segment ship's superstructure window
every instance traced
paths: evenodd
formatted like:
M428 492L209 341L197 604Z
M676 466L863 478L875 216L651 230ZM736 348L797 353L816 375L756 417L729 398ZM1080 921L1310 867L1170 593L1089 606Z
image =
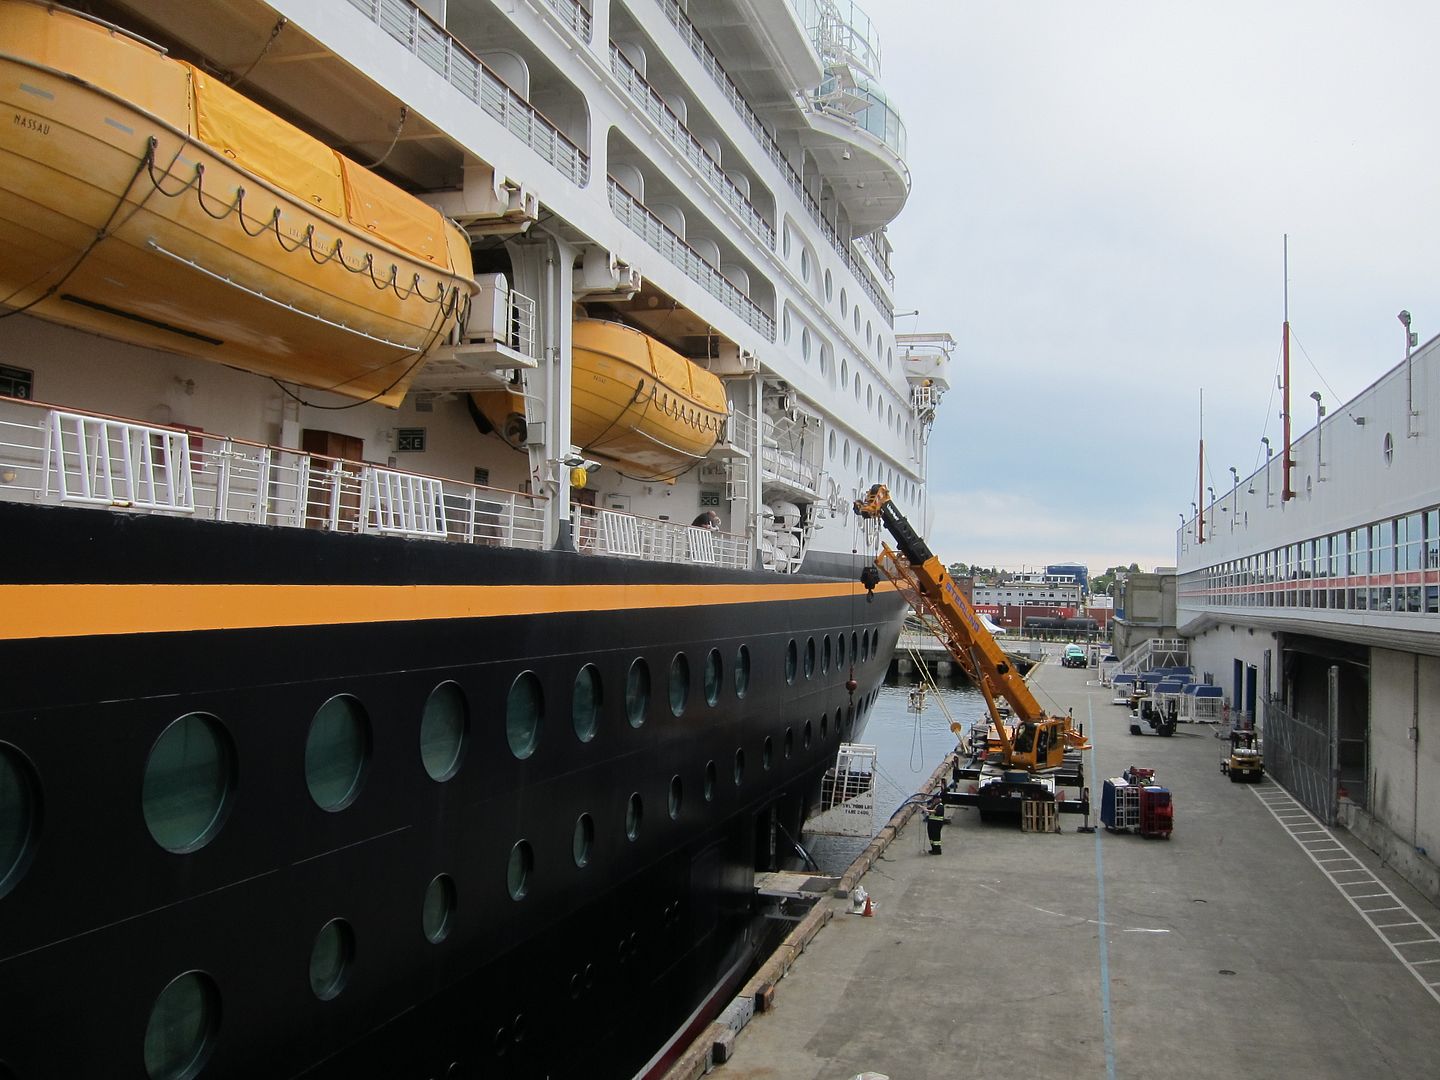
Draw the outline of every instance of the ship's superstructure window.
M310 960L309 977L312 990L320 1000L332 1000L344 989L354 956L355 942L353 928L343 919L335 918L324 925L315 939Z
M804 660L804 674L807 679L813 678L816 656L816 645L813 637L809 637L806 642Z
M638 728L644 724L648 708L650 695L650 679L647 662L642 658L637 658L631 665L627 674L626 697L626 708L628 720L632 727Z
M435 686L425 703L420 726L420 747L423 764L429 776L439 782L448 781L458 772L468 728L468 706L464 692L456 682L448 681Z
M439 943L449 936L453 923L453 916L456 905L456 887L452 877L442 873L433 878L427 887L422 908L422 928L426 939L432 943Z
M323 704L312 719L305 750L305 770L307 785L312 798L318 806L327 811L338 811L350 805L359 794L370 755L371 745L369 719L362 705L353 696L341 694L333 697Z
M734 682L736 697L741 700L746 696L749 687L750 675L750 654L747 646L743 644L738 647L734 672Z
M213 1049L220 1018L220 998L213 981L204 972L192 971L178 976L161 991L152 1007L145 1034L143 1054L146 1073L150 1080L187 1080L200 1072Z
M690 676L688 660L684 652L679 652L672 658L669 680L669 703L672 714L677 717L683 714L687 704L690 685Z
M643 801L641 795L634 791L628 799L625 818L625 831L627 839L633 842L638 839L643 819Z
M539 678L532 671L524 671L513 682L508 695L506 713L506 735L511 750L515 757L522 760L531 756L537 747L540 723L543 712L543 692Z
M595 826L592 816L588 813L581 813L578 817L575 824L572 839L572 856L575 866L582 869L589 864L595 833Z
M717 770L716 763L712 760L708 760L704 770L703 797L706 802L713 801L717 776Z
M683 800L683 785L679 774L672 776L669 787L668 804L668 812L671 820L678 820Z
M790 639L786 648L785 676L787 684L793 684L796 676L798 663L798 648L795 639Z
M707 704L713 706L717 704L722 680L722 663L719 650L713 649L708 653L704 679L704 691Z
M142 796L145 823L155 841L168 851L181 854L196 850L208 843L221 827L236 773L232 742L220 721L210 714L195 712L178 718L165 729L152 747L145 767Z
M20 879L32 849L33 830L39 815L39 790L31 768L15 747L0 743L0 897L4 897Z
M572 723L577 738L583 743L591 741L596 734L602 699L602 686L599 671L594 665L586 664L577 673L572 695Z
M518 901L524 898L528 893L530 877L533 871L534 857L532 846L527 840L521 839L512 846L507 865L507 890L512 899Z

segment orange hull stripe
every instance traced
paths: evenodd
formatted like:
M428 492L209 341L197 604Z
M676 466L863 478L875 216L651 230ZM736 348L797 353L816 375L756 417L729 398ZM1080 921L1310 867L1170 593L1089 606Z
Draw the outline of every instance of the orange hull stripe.
M864 595L860 583L778 583L773 584L677 585L466 586L462 585L276 585L76 584L0 585L0 639L20 639L476 618L693 607L803 600Z

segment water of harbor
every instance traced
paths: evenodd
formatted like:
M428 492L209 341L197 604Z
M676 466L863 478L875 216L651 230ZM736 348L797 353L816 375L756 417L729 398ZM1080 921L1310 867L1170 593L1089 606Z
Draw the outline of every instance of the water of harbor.
M956 737L949 728L953 719L966 730L985 714L981 693L962 678L941 681L939 687L925 690L922 707L917 711L910 692L918 685L914 675L899 677L890 675L878 694L861 740L877 748L875 831L883 827L905 800L920 791L939 762L956 744ZM869 837L807 836L806 846L824 874L839 876L867 844Z

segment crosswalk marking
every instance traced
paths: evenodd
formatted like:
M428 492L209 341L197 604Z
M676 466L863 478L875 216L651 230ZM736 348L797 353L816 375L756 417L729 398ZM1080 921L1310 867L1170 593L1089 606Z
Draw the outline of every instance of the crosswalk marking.
M1421 946L1440 947L1440 935L1405 904L1363 865L1328 828L1279 786L1270 786L1263 790L1251 789L1254 794L1337 890L1363 918L1381 940L1433 998L1440 1004L1440 981L1426 978L1432 971L1422 973L1421 966L1440 963L1440 957L1410 960L1399 950ZM1404 941L1391 941L1385 933L1388 929L1418 927L1426 936ZM1380 924L1374 916L1388 912L1403 912L1410 919ZM1372 907L1363 906L1359 901L1372 899L1389 900L1391 904ZM1358 894L1347 891L1356 887L1380 889ZM1354 864L1345 868L1333 864Z

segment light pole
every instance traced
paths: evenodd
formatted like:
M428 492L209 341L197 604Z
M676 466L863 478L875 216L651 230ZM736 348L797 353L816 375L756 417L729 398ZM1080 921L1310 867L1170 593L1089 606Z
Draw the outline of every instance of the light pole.
M1407 437L1418 437L1418 432L1413 429L1413 418L1418 415L1413 403L1413 388L1411 364L1411 350L1417 342L1417 334L1411 331L1411 315L1408 310L1402 310L1397 316L1404 329L1405 335L1405 356L1407 387Z
M1232 533L1234 530L1237 522L1238 508L1238 469L1234 466L1230 466L1229 470L1232 474Z
M1318 483L1325 479L1321 474L1323 467L1322 440L1322 433L1321 422L1327 410L1321 403L1321 395L1319 391L1312 391L1309 396L1315 401L1317 410L1317 423L1316 427L1317 445L1317 460L1316 479Z
M1271 481L1270 464L1273 452L1268 437L1262 436L1261 440L1265 447L1266 459L1266 464L1265 468L1266 476L1266 508L1269 508L1271 504Z

